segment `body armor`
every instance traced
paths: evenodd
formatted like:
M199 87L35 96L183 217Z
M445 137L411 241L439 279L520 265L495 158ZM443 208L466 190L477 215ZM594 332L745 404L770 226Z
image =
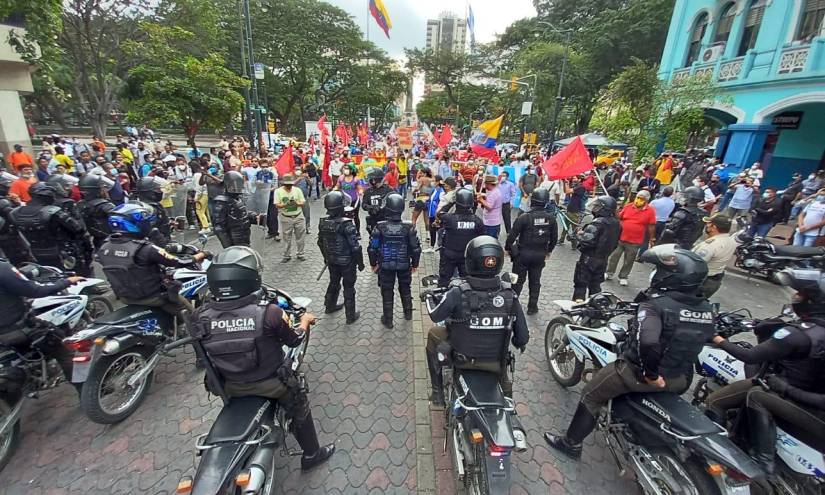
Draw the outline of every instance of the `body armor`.
M673 212L666 225L666 229L663 235L663 241L674 242L682 248L690 250L698 239L701 237L704 227L703 217L707 215L706 211L695 206L689 207L679 207Z
M443 231L442 246L446 254L453 258L463 258L467 244L474 238L481 234L483 230L483 225L480 219L475 215L469 213L454 213L444 215L442 219Z
M517 242L520 250L536 250L545 252L552 235L552 228L555 224L556 220L555 215L543 209L533 210L527 213L529 219L527 228L522 231Z
M0 198L0 217L5 221L3 226L0 229L0 249L12 265L17 266L22 263L32 260L29 250L28 244L10 218L10 213L15 207L11 201L5 198Z
M233 195L222 195L215 198L214 213L215 211L214 227L215 233L223 247L238 245L242 245L249 246L251 233L249 214L241 196Z
M98 258L101 264L114 293L118 298L141 299L157 296L163 289L163 277L160 268L137 264L136 256L141 249L153 249L152 244L145 240L139 240L118 236L113 236L102 245L98 252Z
M68 270L73 270L79 266L80 260L83 255L83 238L84 230L83 225L56 205L27 205L18 207L11 211L10 216L13 223L29 242L32 254L39 263L49 265Z
M459 314L446 319L449 331L451 344L459 359L464 359L470 362L501 362L506 355L509 345L515 293L508 284L502 283L498 288L484 289L473 288L470 282L463 281L460 286L462 302Z
M376 223L384 219L384 215L382 209L384 198L390 193L394 191L385 184L378 187L371 187L364 193L362 201L363 208L368 214L371 219L371 223Z
M612 253L616 246L620 237L621 229L619 221L614 217L598 217L585 227L583 234L579 236L579 243L578 247L582 254L601 259L605 259Z
M380 269L385 270L405 271L410 269L410 265L409 240L410 232L413 228L412 224L408 222L390 221L379 222L376 227L381 233L382 242L378 250Z
M778 374L787 379L789 384L806 391L818 393L825 393L825 383L822 379L825 374L825 327L814 323L800 323L793 325L785 325L784 330L792 332L803 332L811 341L810 350L807 357L790 356L777 362Z
M332 265L346 266L351 264L353 260L353 255L348 244L344 230L347 224L352 224L352 220L340 217L338 218L322 218L319 224L318 234L322 245L322 252L327 264Z
M97 247L100 247L105 238L109 236L110 232L108 224L108 217L110 213L114 208L114 204L103 198L95 198L97 199L84 200L77 203L77 207L85 223L89 233L93 238Z

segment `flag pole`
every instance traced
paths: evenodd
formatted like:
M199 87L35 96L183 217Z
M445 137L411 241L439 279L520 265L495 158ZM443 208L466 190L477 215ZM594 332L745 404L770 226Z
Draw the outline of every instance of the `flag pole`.
M368 94L369 96L371 74L370 69L370 51L369 53L370 31L369 29L370 21L369 0L367 0L368 5L367 14L366 32L367 42L368 55L367 62L368 75L367 84ZM367 131L369 131L371 127L370 106L369 101L367 104L367 114L366 118L367 122Z

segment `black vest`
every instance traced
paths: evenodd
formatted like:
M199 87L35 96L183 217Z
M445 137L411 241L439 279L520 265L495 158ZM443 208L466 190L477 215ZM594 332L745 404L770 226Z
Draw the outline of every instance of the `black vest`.
M694 364L703 347L716 334L712 305L706 300L699 300L694 304L677 301L667 294L651 295L647 301L658 309L662 320L662 329L660 337L661 358L659 364L659 373L666 378L678 377L692 372ZM638 325L634 319L635 330L630 335L624 357L635 364L640 364L638 353Z
M502 282L496 287L485 288L475 287L468 281L463 281L460 286L461 294L461 307L454 315L447 319L450 343L454 351L469 361L486 362L502 362L509 347L515 293L508 284Z
M802 332L810 339L811 345L807 356L802 358L794 356L777 361L779 374L787 379L788 383L803 390L822 394L825 393L825 352L825 327L811 322L789 325L785 325L785 329L792 332Z
M227 382L245 383L254 382L274 377L283 361L283 349L275 338L264 334L264 319L268 303L259 301L257 294L253 294L234 301L208 304L196 310L192 317L192 335L203 339L203 345L212 363Z
M551 237L553 227L556 221L555 216L549 212L543 209L533 210L527 213L528 219L528 223L525 229L521 233L517 242L520 249L537 250L545 251Z
M367 211L372 220L378 221L383 219L384 217L382 205L385 197L393 191L389 187L383 184L379 188L371 187L363 194L363 209Z
M10 214L11 220L30 243L32 253L36 258L47 257L60 257L60 247L66 244L69 239L68 232L53 224L53 216L61 212L60 207L54 205L42 206L28 205L15 208Z
M380 231L382 242L379 248L379 260L380 268L386 270L392 270L401 271L410 269L410 258L408 242L409 234L413 227L411 223L398 221L384 221L378 223L376 228Z
M459 213L447 214L443 216L442 220L444 227L442 242L443 249L453 258L463 258L466 247L471 240L477 236L481 220L478 216L468 213Z
M148 241L119 236L112 236L98 249L98 259L101 264L114 293L118 298L139 299L157 296L161 292L163 276L159 267L136 264L136 256L141 249L154 249Z
M335 218L326 217L321 219L319 223L318 233L322 251L328 264L346 266L352 263L352 253L344 232L344 228L347 223L352 223L351 219L341 217Z
M708 215L706 211L695 206L693 207L680 207L682 220L674 233L674 240L679 246L685 249L691 249L697 240L701 237L704 227L703 217ZM675 213L679 213L678 209Z
M111 233L108 224L108 218L109 214L114 207L112 203L105 199L101 198L84 200L77 203L78 209L83 219L90 234L96 239L102 239L106 237Z
M598 238L594 243L594 247L586 251L582 249L582 252L595 258L606 259L615 249L620 238L621 228L619 220L612 216L610 217L598 217L592 223L598 227L599 231Z

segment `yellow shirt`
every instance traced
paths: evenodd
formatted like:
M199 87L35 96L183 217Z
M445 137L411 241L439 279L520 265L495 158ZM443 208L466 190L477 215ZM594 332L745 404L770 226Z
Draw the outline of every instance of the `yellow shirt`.
M124 158L124 162L127 164L132 164L134 161L134 156L132 152L127 148L123 148L120 152L123 156Z
M53 157L56 162L64 167L67 173L71 173L74 172L74 161L65 154L58 154Z

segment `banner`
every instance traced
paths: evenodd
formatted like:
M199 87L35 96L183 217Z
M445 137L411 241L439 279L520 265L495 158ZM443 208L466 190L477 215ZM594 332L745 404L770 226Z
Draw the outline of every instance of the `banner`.
M310 136L315 135L320 137L320 133L318 129L318 121L305 121L305 140L309 141ZM325 126L328 131L328 135L332 135L332 131L333 131L331 123L325 121Z
M413 131L416 130L412 127L398 127L396 131L399 149L411 150L413 146Z

